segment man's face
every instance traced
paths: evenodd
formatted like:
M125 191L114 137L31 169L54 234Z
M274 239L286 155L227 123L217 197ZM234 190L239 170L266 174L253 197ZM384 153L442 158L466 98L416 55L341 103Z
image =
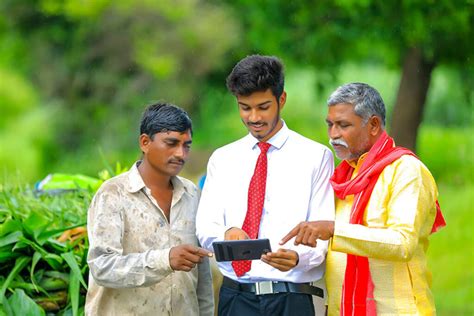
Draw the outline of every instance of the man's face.
M255 92L246 96L238 95L237 100L239 109L239 113L242 121L252 135L260 141L264 142L268 140L284 125L280 119L280 112L284 105L286 100L286 94L284 91L279 99L280 103L278 104L277 100L270 89L265 90L267 91L259 92Z
M340 159L350 161L358 159L363 154L369 151L372 145L370 141L370 128L369 124L364 124L363 119L354 112L354 106L350 104L343 103L334 105L328 107L328 114L326 120L328 127L328 135L330 139L330 143L334 149L337 157Z
M176 176L181 170L188 157L192 140L190 129L183 132L177 132L173 131L165 132L159 132L154 135L153 140L147 134L142 134L140 137L140 147L144 154L144 157L152 168L159 173L168 176Z

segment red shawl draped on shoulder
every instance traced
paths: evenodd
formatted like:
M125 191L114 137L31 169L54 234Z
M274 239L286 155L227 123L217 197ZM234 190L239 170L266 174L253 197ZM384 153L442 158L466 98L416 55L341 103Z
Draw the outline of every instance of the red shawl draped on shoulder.
M395 147L393 139L388 136L386 132L383 133L369 151L356 177L351 179L354 169L344 160L335 170L334 174L331 178L331 183L338 198L343 199L348 195L354 195L354 203L352 207L350 219L350 224L362 224L363 215L371 194L380 174L386 166L390 164L404 155L411 155L417 157L414 153L407 149L402 147ZM373 295L374 287L370 274L368 258L354 255L348 253L345 275L343 285L341 301L341 315L376 315L376 307ZM432 233L445 226L446 224L441 212L438 202L436 200L437 212L436 217L432 229Z

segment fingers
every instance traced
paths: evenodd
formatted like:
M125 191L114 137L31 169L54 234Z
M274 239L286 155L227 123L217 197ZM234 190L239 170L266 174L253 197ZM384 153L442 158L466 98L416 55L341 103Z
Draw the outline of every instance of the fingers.
M191 245L185 245L181 245L171 248L170 253L170 265L173 270L184 271L189 271L195 267L195 265L202 262L204 257L212 257L213 255L212 253L202 248Z
M310 230L306 230L303 238L301 242L301 244L313 247L316 247L318 237L315 231Z
M273 261L267 261L262 259L262 261L279 270L283 272L289 271L294 266L287 264L285 264L277 263Z
M280 245L282 245L295 236L294 243L296 245L301 245L299 244L307 245L315 248L317 243L316 240L322 237L320 236L321 232L321 228L318 221L315 222L302 222L294 228L280 241Z
M197 264L188 260L180 260L176 265L176 267L172 269L176 271L183 271L188 272L192 270L196 265Z
M301 244L306 233L308 228L307 223L301 223L300 222L299 227L300 225L299 230L294 241L294 244L297 245Z
M201 257L212 257L213 255L213 253L208 251L205 249L200 247L196 247L194 254L195 254Z
M300 228L300 227L303 222L302 222L295 227L285 236L283 238L279 243L280 245L284 245L287 242L294 237L298 235Z
M249 237L247 233L241 229L236 227L233 227L231 228L225 232L225 240L242 240L249 239Z
M271 252L261 256L262 261L279 270L284 272L289 270L293 268L297 265L298 259L298 255L295 251L286 249L280 249L276 252Z

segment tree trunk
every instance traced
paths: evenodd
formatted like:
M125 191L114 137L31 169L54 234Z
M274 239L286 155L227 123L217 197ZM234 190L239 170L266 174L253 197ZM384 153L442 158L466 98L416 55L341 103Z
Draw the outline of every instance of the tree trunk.
M434 62L427 61L424 57L420 49L415 47L408 50L407 54L404 61L403 70L397 97L392 116L390 133L397 145L405 147L410 149L416 152L416 145L418 128L422 120L422 115L431 78L432 71L435 65Z

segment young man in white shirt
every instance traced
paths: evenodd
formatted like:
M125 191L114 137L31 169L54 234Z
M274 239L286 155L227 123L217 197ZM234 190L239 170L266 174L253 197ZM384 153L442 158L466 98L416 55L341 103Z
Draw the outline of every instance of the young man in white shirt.
M196 223L198 239L203 247L212 250L213 241L265 238L270 240L272 251L246 265L241 262L218 262L224 278L219 297L218 315L314 315L313 295L323 296L323 290L310 283L323 278L325 257L327 250L327 241L319 241L316 248L293 246L285 249L278 246L281 235L301 221L312 219L334 219L334 196L329 180L334 168L332 152L327 148L290 130L279 115L286 102L283 67L278 57L253 55L245 58L236 65L227 79L227 87L236 97L241 120L249 131L248 135L215 151L209 160L206 180L199 205Z

